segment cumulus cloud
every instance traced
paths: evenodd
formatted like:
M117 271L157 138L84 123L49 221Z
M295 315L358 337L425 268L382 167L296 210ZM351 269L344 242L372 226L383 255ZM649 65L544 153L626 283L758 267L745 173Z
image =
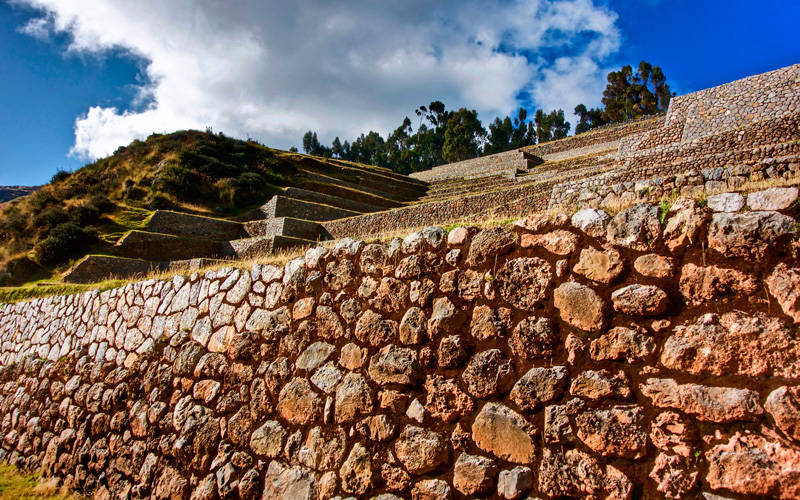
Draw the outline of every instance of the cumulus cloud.
M31 19L22 31L41 38L55 32L70 35L69 51L80 53L128 52L144 61L138 101L131 109L93 107L76 119L74 154L90 158L105 156L134 138L177 129L211 127L239 137L248 136L278 148L297 144L305 130L315 129L326 142L338 135L346 139L371 129L387 133L419 105L438 98L452 108L466 105L478 109L484 119L515 111L522 93L532 96L534 105L546 108L561 107L570 112L577 102L596 103L603 84L602 61L618 49L620 41L615 14L591 0L407 0L403 2L349 1L335 4L321 0L242 0L226 2L207 0L121 2L110 0L12 0L39 10L42 16Z

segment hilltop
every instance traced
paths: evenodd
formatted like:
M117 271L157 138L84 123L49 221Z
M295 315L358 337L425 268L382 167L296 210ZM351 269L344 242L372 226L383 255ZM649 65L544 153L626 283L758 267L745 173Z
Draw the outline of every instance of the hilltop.
M0 203L6 202L14 199L20 197L28 195L39 189L40 186L0 186Z
M136 140L108 157L86 165L75 172L58 172L50 182L31 194L0 205L0 284L14 284L47 278L67 268L72 261L89 253L109 254L114 246L128 231L143 229L154 210L165 210L232 220L242 220L251 211L288 187L307 187L320 179L309 179L309 172L338 176L342 170L375 170L371 167L339 160L327 159L273 149L251 140L239 140L217 133L188 130L167 134L153 134L144 141Z

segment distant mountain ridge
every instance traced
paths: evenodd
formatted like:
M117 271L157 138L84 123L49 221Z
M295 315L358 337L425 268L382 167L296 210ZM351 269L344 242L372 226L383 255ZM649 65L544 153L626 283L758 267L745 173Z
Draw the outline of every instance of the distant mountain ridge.
M30 194L40 188L42 186L0 186L0 203L12 200L13 199Z

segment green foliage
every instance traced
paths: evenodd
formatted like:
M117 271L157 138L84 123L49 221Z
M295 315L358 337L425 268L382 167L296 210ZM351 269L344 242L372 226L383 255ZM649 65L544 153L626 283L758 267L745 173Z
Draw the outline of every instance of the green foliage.
M203 178L197 171L179 164L165 166L154 180L153 187L156 191L170 194L183 201L189 201L208 197L207 193L208 185L203 182Z
M575 113L581 118L576 128L576 133L581 133L596 127L611 123L619 123L644 116L667 111L671 99L674 95L666 81L666 77L659 66L655 66L645 61L641 61L636 71L629 65L624 66L618 71L613 71L607 75L608 83L604 91L602 99L603 109L597 108L588 109L582 103L575 108Z
M477 116L477 111L462 108L451 115L447 123L442 151L443 158L448 162L455 162L478 157L483 140L486 136L486 132Z
M507 117L502 120L498 117L489 126L489 131L488 140L483 150L483 155L494 154L531 145L536 143L536 134L533 122L527 120L527 111L523 108L519 108L517 116L512 122L511 117Z
M545 113L541 110L537 110L534 120L536 127L536 134L538 143L542 143L565 138L568 134L570 129L570 125L566 120L563 110L560 109Z
M71 176L72 172L63 169L59 169L51 178L50 183L52 184L56 183L61 182L67 179Z
M44 265L52 266L60 264L80 255L87 250L97 241L97 231L91 227L82 227L74 222L65 222L54 227L46 238L39 242L35 249L35 253L39 262Z

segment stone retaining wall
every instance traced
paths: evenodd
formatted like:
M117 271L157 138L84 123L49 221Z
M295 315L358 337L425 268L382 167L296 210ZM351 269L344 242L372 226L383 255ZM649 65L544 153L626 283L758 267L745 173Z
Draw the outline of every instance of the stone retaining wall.
M612 217L591 208L570 216L531 216L506 229L429 228L387 245L342 240L332 249L317 248L281 267L259 266L135 283L119 289L0 306L0 458L26 469L35 469L95 498L213 499L218 498L456 498L482 496L509 498L797 498L800 494L800 305L796 189L774 189L749 195L725 194L700 205L690 199L676 200L663 216L658 206L637 205Z
M429 170L411 173L410 177L428 182L441 181L451 179L477 178L494 175L507 175L513 177L518 169L527 169L528 161L519 149L462 161L435 167Z
M664 114L651 116L618 124L611 124L591 130L587 132L556 141L549 142L524 148L523 150L534 155L543 157L568 150L617 141L633 134L638 134L663 126L664 120Z

